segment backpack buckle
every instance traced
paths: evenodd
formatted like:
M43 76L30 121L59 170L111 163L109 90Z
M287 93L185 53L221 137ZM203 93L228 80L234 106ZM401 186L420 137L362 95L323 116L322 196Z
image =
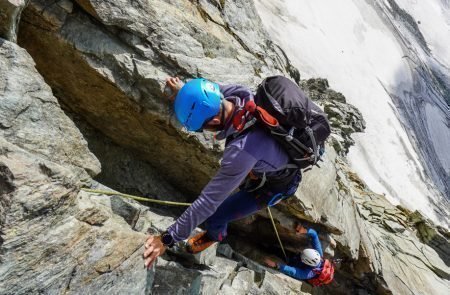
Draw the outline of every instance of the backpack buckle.
M294 137L295 128L296 127L292 126L288 133L285 137L286 141L288 141L288 142L292 141Z

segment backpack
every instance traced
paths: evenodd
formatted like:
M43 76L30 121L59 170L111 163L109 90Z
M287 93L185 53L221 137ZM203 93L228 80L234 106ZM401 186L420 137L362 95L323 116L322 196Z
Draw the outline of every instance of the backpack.
M334 266L332 262L328 259L325 259L324 262L321 272L318 268L313 270L318 276L312 279L308 280L308 284L309 283L315 287L318 286L329 284L333 281L334 275Z
M268 130L273 137L281 144L288 154L295 166L303 169L307 168L310 169L312 165L316 165L324 151L324 142L331 132L331 128L326 115L294 82L287 78L282 76L274 76L264 79L257 89L254 101L248 101L242 111L250 113L253 117L252 121L241 120L242 116L236 116L233 125L239 130L243 130L255 123L258 123Z

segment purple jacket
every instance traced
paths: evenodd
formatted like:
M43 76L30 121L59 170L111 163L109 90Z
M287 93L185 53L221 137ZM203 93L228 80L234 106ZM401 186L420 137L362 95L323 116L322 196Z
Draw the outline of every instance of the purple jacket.
M257 173L275 172L283 169L288 164L289 160L288 156L281 146L269 135L263 129L255 128L245 134L231 141L225 148L220 168L216 174L204 188L200 195L184 213L177 219L175 223L168 228L168 231L176 242L186 239L196 227L213 214L222 203L241 183L246 177L251 170ZM235 111L244 106L245 101L254 97L251 91L244 87L236 85L221 85L220 89L225 98L235 103ZM230 126L224 130L225 136L233 133L233 126Z

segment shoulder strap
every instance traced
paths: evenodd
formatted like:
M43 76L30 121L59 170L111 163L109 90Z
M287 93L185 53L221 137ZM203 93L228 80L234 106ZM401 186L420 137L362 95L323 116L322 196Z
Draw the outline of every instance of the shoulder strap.
M245 134L251 130L251 127L253 127L257 121L256 120L254 117L253 119L252 119L244 124L242 128L242 130L236 132L228 136L226 139L225 145L226 145L233 140Z
M316 164L319 156L318 154L318 150L316 142L313 131L310 127L311 126L306 126L305 130L308 135L310 138L313 149L313 152L314 158L312 162L313 165Z

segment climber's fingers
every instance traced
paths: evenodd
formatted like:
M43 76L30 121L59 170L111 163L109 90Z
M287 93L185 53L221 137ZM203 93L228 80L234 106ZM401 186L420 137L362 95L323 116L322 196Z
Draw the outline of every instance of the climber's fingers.
M155 237L156 236L150 235L147 239L144 245L146 250L147 249L152 245L150 244L152 244Z
M275 268L277 264L272 260L268 258L266 258L265 257L264 262L268 267Z
M173 90L176 90L177 89L177 85L180 81L178 77L171 77L166 80L166 84L170 86Z
M146 268L150 268L154 262L155 262L157 257L165 253L166 248L162 242L161 243L161 238L158 236L149 236L147 240L144 245L146 250L144 252L144 264Z

